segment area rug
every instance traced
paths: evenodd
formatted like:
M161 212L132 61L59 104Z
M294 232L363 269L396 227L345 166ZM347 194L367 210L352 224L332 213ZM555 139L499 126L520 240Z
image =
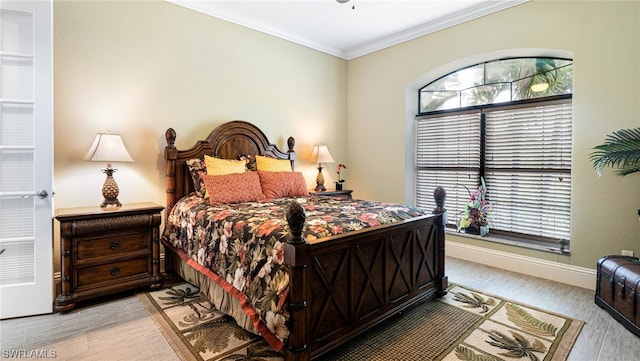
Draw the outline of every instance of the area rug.
M585 322L458 285L451 285L445 297L416 305L384 323L323 358L325 360L404 360L435 360L439 361L504 360L557 361L566 360ZM202 298L197 288L187 283L183 283L160 290L138 294L138 298L145 307L160 330L182 360L282 360L282 355L272 350L262 338L247 332L237 326L232 318L219 312L206 300Z

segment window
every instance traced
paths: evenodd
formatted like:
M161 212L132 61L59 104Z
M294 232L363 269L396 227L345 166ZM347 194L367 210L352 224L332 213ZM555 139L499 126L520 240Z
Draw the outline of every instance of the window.
M446 208L449 212L449 226L454 228L469 196L468 190L475 190L483 177L487 186L487 198L493 206L491 217L491 234L496 237L556 251L567 252L570 227L572 88L572 61L564 59L534 58L519 58L488 62L461 69L424 86L420 91L416 136L416 204L426 209L433 209L432 190L437 186L443 186L447 192Z

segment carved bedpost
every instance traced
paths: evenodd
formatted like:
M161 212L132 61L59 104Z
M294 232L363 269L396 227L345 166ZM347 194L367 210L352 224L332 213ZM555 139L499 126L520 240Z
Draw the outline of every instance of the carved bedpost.
M288 148L287 152L289 155L289 159L291 163L292 169L293 170L296 157L295 151L294 148L295 144L295 140L293 137L289 137L287 141L287 144Z
M443 187L439 186L435 188L433 196L434 196L434 200L436 204L436 208L434 209L432 213L435 214L441 214L447 211L444 207L444 203L446 199L446 192Z
M176 201L175 197L176 181L176 168L177 150L175 146L176 134L175 130L172 128L168 128L165 133L165 136L167 144L165 148L166 170L166 203L167 207L165 209L165 220L167 219L172 207Z
M434 191L434 199L437 207L431 212L434 214L441 215L441 221L438 227L436 239L437 239L437 252L436 279L437 289L436 296L440 297L445 295L447 293L448 283L448 279L445 275L445 228L447 221L447 212L444 206L446 196L446 192L443 187L438 186Z
M159 228L161 224L162 219L160 213L154 213L151 219L150 226L153 227L152 236L152 253L153 257L152 268L153 280L157 282L150 286L153 289L157 289L161 288L163 284L162 271L160 267L160 233Z
M287 209L287 214L286 216L289 227L291 233L291 237L287 243L293 244L297 244L306 243L302 236L302 233L306 219L306 214L304 209L301 204L296 201L291 201Z
M165 147L166 181L166 206L164 211L165 213L165 228L166 226L166 221L176 201L176 161L178 152L175 146L176 133L173 128L168 128L165 133L165 137L167 144ZM172 257L165 257L165 277L169 280L175 277L175 266Z
M307 304L307 291L305 287L305 274L307 266L309 263L309 252L308 245L302 236L306 215L303 206L295 201L293 201L288 205L286 218L290 230L291 236L285 247L285 263L291 267L289 286L290 330L287 346L284 351L286 360L306 361L310 360L309 340L307 340L307 331L306 326L307 318L306 314Z

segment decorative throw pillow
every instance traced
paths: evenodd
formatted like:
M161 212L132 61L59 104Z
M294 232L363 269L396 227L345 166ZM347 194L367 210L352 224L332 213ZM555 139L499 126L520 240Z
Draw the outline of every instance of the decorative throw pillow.
M256 155L256 162L258 171L284 172L292 172L291 163L289 160L283 159L279 159L263 156Z
M236 203L258 201L265 199L264 195L261 188L260 179L256 172L246 172L242 173L236 173L224 175L204 175L204 181L211 204L219 204Z
M209 156L205 154L204 158L206 166L206 170L208 175L223 175L235 173L244 173L246 169L246 161L242 160L234 160L222 159Z
M200 197L207 198L206 189L202 176L207 174L206 164L203 160L198 158L186 160L186 164L191 175L194 186L195 191Z
M255 171L257 170L256 165L256 155L246 154L247 155L242 154L240 156L239 154L239 159L245 161L247 170L251 171Z
M263 192L266 198L271 199L286 197L294 197L307 196L309 195L304 177L301 172L297 172L285 171L281 172L263 171L258 171Z

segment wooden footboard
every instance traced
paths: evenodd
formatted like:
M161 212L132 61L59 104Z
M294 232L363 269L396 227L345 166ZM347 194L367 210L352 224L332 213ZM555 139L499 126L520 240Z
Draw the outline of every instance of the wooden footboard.
M312 243L307 242L302 238L305 216L304 207L295 201L290 204L287 218L292 235L285 249L285 262L291 266L289 298L291 314L290 334L285 352L285 360L307 360L319 357L409 306L425 299L445 295L448 284L444 271L444 220L447 214L443 207L445 192L439 187L434 193L438 207L434 210L434 214L378 228L328 238Z

